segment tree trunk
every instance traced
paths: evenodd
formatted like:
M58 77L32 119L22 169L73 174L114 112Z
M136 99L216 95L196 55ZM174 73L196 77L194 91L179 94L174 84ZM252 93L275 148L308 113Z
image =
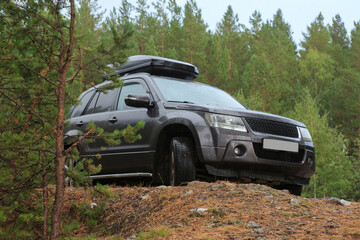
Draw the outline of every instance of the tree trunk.
M42 163L43 177L43 186L42 184L43 192L43 202L44 212L43 210L44 215L43 230L43 234L42 239L47 240L48 238L48 193L47 184L47 180L46 173L47 175L45 163L45 158L43 155L41 156L42 160L41 165Z
M71 62L74 43L75 17L75 9L74 0L69 0L71 12L70 16L69 39L68 45L65 41L65 36L63 39L63 43L60 47L60 55L59 57L61 70L60 71L60 80L57 86L58 112L57 118L56 135L56 157L55 164L56 182L55 201L53 207L51 227L51 239L59 239L61 231L60 225L61 221L62 210L64 201L64 192L65 188L64 179L64 167L66 155L64 149L64 145L65 101L65 92L66 78L69 67ZM64 36L66 35L60 30L61 35Z

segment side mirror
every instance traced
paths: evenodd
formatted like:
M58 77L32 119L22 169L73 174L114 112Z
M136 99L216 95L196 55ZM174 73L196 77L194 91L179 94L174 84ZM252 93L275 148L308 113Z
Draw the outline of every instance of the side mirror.
M142 107L149 108L153 107L153 104L151 102L149 97L145 95L140 95L130 94L126 96L124 101L127 106L134 107L138 107L136 108Z

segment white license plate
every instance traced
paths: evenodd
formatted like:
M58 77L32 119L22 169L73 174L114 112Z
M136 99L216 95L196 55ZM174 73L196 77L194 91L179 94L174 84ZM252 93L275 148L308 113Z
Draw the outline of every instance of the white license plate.
M263 142L263 148L265 149L276 150L294 152L298 152L299 150L299 144L295 142L286 141L273 139L264 139Z

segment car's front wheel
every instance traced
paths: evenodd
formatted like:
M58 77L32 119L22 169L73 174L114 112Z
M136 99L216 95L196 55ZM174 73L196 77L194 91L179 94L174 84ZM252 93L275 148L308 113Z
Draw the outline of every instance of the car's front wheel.
M175 137L171 139L169 155L170 159L170 166L169 168L170 172L169 177L170 175L170 185L173 186L181 185L183 183L189 182L195 180L196 172L195 163L195 154L193 145L192 141L188 138L184 137Z

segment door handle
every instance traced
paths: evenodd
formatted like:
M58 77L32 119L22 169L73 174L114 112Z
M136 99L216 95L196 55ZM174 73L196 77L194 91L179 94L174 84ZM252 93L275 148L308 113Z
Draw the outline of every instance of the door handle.
M83 124L83 121L80 121L75 125L79 127L83 126L84 122Z
M117 118L115 117L111 118L113 119L107 120L111 123L113 123L117 122Z

